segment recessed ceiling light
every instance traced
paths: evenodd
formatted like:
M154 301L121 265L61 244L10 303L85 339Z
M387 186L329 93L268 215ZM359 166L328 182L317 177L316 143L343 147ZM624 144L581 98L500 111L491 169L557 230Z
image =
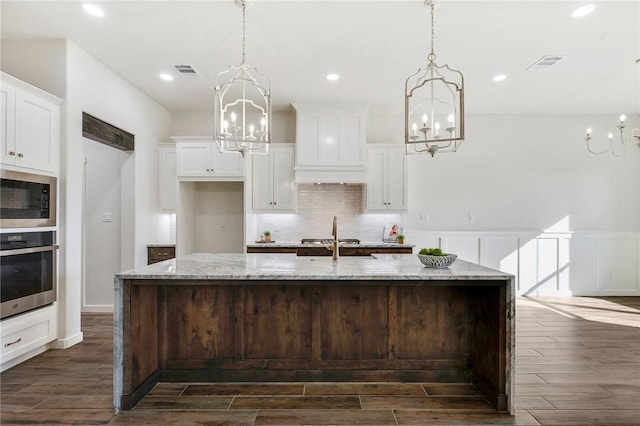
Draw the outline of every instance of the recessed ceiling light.
M163 80L168 81L172 81L174 79L173 76L167 73L162 73L158 76Z
M94 16L100 17L104 16L104 11L99 7L93 4L88 3L84 3L82 6L85 11L86 12Z
M505 80L507 77L508 76L504 74L500 74L495 76L491 79L495 82L497 82Z
M585 16L591 13L595 10L595 5L593 4L589 4L580 7L574 10L571 15L572 17L576 18Z
M336 81L341 77L338 74L334 73L330 73L325 77L330 81Z

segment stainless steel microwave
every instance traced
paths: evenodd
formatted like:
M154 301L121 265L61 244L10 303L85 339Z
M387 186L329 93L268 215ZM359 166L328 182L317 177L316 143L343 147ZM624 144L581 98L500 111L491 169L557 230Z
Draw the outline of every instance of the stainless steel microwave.
M0 228L46 227L56 225L56 195L57 181L56 177L6 170L1 170L0 175L1 180L0 187Z

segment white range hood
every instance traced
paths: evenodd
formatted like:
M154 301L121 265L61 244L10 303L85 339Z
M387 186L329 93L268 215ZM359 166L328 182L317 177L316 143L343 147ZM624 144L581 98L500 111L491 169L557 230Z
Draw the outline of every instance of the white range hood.
M366 154L365 150L366 134L366 116L369 106L362 103L296 103L292 105L296 111L296 162L294 170L294 183L366 183Z

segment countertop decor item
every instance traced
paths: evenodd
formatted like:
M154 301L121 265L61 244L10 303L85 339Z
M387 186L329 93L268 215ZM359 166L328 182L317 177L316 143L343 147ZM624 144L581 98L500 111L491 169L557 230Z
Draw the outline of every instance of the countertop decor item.
M453 254L436 255L432 255L418 254L418 257L425 267L438 269L443 268L447 268L457 259L457 255Z
M446 64L437 66L434 48L435 31L434 26L434 3L438 0L426 0L425 4L429 7L431 18L431 50L427 57L428 61L426 67L420 69L405 81L405 146L407 154L412 154L428 152L432 157L438 152L455 152L464 140L464 89L463 74L459 71L451 68Z
M382 237L383 242L391 242L395 243L398 239L398 236L403 234L403 228L401 224L385 224L383 230L383 239Z

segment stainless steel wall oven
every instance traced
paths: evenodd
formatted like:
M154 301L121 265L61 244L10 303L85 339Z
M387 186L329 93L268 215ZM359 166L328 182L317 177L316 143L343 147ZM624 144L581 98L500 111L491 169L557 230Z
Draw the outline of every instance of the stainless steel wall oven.
M56 300L57 284L57 251L58 247L55 243L56 236L54 231L32 231L28 232L6 233L0 234L0 268L1 272L0 283L0 320L5 318L50 304Z
M56 225L56 207L57 181L56 177L6 170L1 170L0 175L0 228L48 227Z

